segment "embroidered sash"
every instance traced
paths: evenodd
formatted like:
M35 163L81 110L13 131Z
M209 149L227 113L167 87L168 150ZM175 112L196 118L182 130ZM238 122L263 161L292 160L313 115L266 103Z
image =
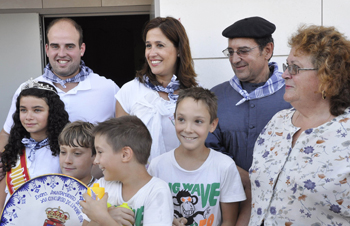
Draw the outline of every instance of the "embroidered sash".
M24 148L23 153L20 157L20 159L19 164L15 167L10 169L12 170L8 172L6 174L6 183L9 191L11 195L23 184L27 181L30 180L29 174L27 166L25 149Z

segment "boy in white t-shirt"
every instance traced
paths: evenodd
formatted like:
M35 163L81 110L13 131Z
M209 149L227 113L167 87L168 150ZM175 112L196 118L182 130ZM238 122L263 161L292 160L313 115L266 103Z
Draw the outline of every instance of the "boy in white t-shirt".
M141 120L134 116L123 116L118 118L114 118L98 124L94 129L96 155L94 164L98 164L104 175L98 182L100 186L105 188L105 194L101 200L96 201L86 194L83 195L85 202L80 202L84 213L91 219L85 219L83 225L123 225L127 226L134 225L140 226L144 225L155 226L169 226L172 222L173 207L170 193L168 185L163 181L148 174L145 165L150 154L152 140L148 130ZM107 201L113 206L118 206L126 202L132 211L126 208L116 207L107 208Z
M204 143L207 137L208 133L214 131L218 123L217 112L217 98L213 93L206 89L199 87L195 87L180 91L175 111L175 127L177 136L181 143L179 147L152 160L148 170L150 174L166 181L169 186L173 196L174 212L174 225L180 225L180 221L187 220L186 225L235 225L237 219L239 202L246 199L241 180L236 166L233 160L229 157L221 153L206 147Z

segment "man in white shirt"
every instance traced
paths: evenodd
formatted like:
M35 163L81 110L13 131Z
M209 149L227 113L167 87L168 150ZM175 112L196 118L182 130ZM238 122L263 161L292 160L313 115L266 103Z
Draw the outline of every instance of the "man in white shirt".
M114 96L120 88L111 80L93 73L91 69L87 67L81 59L85 52L86 47L83 41L83 32L81 27L74 20L67 18L60 18L51 22L47 29L47 43L45 49L50 62L45 68L45 73L34 80L47 82L55 86L61 99L65 104L65 108L69 115L69 120L72 122L78 120L88 121L94 123L103 121L114 116L116 102ZM16 108L16 99L20 92L20 86L14 95L9 113L3 128L0 133L0 150L3 150L8 141L9 134L13 123L12 116ZM0 168L1 173L2 167Z

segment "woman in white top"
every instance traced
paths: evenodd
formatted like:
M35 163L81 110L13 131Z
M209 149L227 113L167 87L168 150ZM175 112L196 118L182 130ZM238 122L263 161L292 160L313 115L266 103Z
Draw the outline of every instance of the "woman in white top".
M198 85L195 79L196 75L194 71L189 42L185 29L179 21L171 17L162 18L158 17L148 22L143 33L143 39L145 43L145 55L146 61L142 69L137 72L135 79L125 84L115 96L117 100L116 111L116 118L127 114L135 115L142 120L149 130L153 139L151 153L149 160L161 154L171 150L180 145L176 135L174 124L174 111L179 89L193 87Z

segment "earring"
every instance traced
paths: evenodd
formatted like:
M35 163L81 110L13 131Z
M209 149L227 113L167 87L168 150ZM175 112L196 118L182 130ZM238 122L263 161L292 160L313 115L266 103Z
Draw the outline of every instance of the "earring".
M180 57L179 53L177 56L178 57Z
M324 90L322 92L322 99L326 99L326 94Z

